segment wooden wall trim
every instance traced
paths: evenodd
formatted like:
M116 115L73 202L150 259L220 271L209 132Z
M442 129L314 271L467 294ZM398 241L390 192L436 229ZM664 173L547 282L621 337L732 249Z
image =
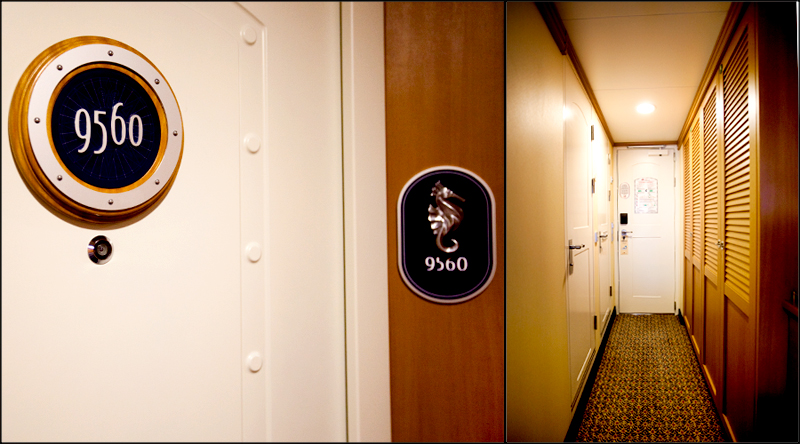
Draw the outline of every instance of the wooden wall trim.
M566 29L555 5L553 2L535 2L536 5L562 55L567 55L571 61L577 73L579 80L586 92L601 124L612 146L618 145L614 141L603 114L580 62L570 40Z
M710 84L718 69L720 63L738 25L740 23L749 4L748 2L732 2L709 60L691 106L685 122L677 140L682 142L687 135L692 122L700 107L701 103Z
M567 48L568 36L562 20L553 2L535 2L536 5L558 48L562 55L567 55Z

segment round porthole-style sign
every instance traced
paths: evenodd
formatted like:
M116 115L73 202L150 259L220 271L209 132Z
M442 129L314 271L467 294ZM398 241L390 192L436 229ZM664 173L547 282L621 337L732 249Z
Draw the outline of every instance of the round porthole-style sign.
M183 147L183 123L176 97L162 73L142 54L126 44L104 37L85 36L68 39L51 46L34 59L22 75L12 98L9 116L9 137L15 162L25 182L35 195L59 214L85 222L106 223L126 220L146 210L163 198L172 184L179 168Z
M491 189L481 178L468 170L453 166L439 166L422 171L409 180L403 188L398 199L398 265L400 274L405 283L414 293L430 301L446 304L460 303L472 299L484 291L493 278L496 267L495 222L495 203Z

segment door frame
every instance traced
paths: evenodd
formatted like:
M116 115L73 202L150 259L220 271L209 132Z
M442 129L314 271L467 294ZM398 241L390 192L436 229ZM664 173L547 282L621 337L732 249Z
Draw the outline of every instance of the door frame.
M386 179L386 159L384 47L384 3L341 2L343 164L345 323L345 338L347 397L347 441L391 441L391 419L389 349L388 266Z
M614 178L613 191L616 195L613 206L612 231L616 240L614 256L614 277L616 291L615 302L618 313L620 313L621 291L619 252L620 227L619 220L619 160L618 156L621 149L656 149L661 148L673 150L673 173L674 183L673 216L674 246L673 250L674 284L673 299L675 308L672 313L677 314L679 309L682 309L682 280L683 274L681 269L682 251L678 247L683 245L682 227L683 207L679 204L683 201L678 197L683 195L682 176L679 177L680 154L677 144L668 144L664 145L621 146L617 145L612 147L614 160L613 170Z
M588 377L597 355L597 349L596 332L592 331L590 335L590 349L579 372L575 389L575 393L571 393L571 409L575 409L588 381ZM585 97L588 104L586 119L587 124L590 129L596 112L588 98L588 94L572 61L565 57L563 61L563 105L566 115L568 96L568 76L575 76L579 90ZM594 206L594 196L591 190L591 182L594 178L594 165L593 142L590 132L587 132L586 147L587 162L586 177L587 210L589 232L593 232L595 223ZM563 125L564 137L563 141L564 181L564 246L568 247L570 240L580 243L577 239L570 239L570 226L569 207L567 203L569 199L569 188L567 183L570 178L568 172L567 121L565 117ZM589 302L590 323L591 317L597 314L597 302L595 298L595 275L594 246L591 233L586 243L588 247L583 254L588 254ZM573 363L572 359L571 338L574 327L571 323L571 314L575 307L570 307L570 294L569 275L566 275L564 285L566 298L568 342L568 367L571 371ZM565 261L570 262L567 258L570 250L565 250Z

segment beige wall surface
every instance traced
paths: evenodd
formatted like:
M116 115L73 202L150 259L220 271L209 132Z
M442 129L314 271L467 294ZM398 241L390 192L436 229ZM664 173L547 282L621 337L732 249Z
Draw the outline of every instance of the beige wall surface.
M566 253L563 243L565 224L564 206L563 93L564 61L535 5L531 3L509 3L507 9L507 144L506 170L508 207L507 222L506 376L507 441L563 441L571 420L566 293Z

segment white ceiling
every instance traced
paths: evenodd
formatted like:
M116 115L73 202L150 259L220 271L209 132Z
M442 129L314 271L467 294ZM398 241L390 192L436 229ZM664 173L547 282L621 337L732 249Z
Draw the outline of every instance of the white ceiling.
M730 5L730 2L557 2L556 6L615 143L640 142L676 141L686 119ZM653 113L645 115L636 112L635 106L643 102L651 102L656 108Z

